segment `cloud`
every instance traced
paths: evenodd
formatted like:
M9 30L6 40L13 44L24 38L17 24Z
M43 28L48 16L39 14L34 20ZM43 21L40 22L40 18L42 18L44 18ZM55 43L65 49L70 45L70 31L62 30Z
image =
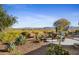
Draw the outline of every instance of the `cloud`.
M16 17L17 15L18 17L17 21L18 19L18 23L14 24L13 27L52 27L54 22L59 19L61 18L65 18L69 20L71 22L71 26L78 26L78 24L77 24L79 20L78 21L79 17L77 17L78 13L74 13L68 14L61 16L59 16L55 17L57 16L52 16L45 14L41 14L28 12L25 12L21 13L23 12L19 13L18 16L16 13Z
M30 15L23 16L19 17L18 22L19 23L14 24L13 27L52 27L55 20L56 22L57 18L51 16L40 14L31 13Z

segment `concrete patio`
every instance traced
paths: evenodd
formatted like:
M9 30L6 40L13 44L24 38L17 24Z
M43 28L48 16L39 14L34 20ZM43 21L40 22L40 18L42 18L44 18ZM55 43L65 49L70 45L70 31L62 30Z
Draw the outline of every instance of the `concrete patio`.
M74 43L78 43L79 45L79 38L72 39L66 38L62 43L61 41L61 45L74 45ZM52 40L50 39L46 41L50 42L48 43L58 44L58 41L56 39Z

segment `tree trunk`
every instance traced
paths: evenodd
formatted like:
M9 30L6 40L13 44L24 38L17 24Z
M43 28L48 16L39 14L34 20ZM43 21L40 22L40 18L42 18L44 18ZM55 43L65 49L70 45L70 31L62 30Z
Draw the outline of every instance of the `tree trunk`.
M61 46L61 39L59 39L59 46Z

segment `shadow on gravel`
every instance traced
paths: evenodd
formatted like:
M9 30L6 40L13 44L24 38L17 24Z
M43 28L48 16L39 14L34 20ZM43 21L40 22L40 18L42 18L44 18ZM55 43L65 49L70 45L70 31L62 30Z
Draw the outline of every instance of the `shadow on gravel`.
M0 52L9 52L5 49L1 49Z
M46 53L46 49L48 45L44 45L46 46L43 46L37 49L25 54L23 55L45 55Z
M23 54L25 55L46 55L46 52L48 45L44 45L46 46L43 46L39 48L28 53ZM71 54L72 55L79 55L79 49L75 48L71 45L63 45L62 47L69 51Z

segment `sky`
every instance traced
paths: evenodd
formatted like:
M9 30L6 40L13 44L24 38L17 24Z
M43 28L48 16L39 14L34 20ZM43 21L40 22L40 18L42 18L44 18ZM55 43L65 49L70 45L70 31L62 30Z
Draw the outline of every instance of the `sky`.
M78 26L79 16L79 4L4 4L3 7L6 11L7 13L16 17L17 17L16 21L17 19L17 23L16 23L11 27L15 28L19 28L32 27L36 28L39 27L53 27L53 23L57 20L61 18L64 18L71 22L70 26Z

